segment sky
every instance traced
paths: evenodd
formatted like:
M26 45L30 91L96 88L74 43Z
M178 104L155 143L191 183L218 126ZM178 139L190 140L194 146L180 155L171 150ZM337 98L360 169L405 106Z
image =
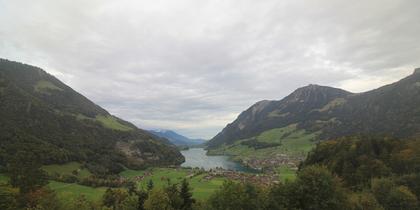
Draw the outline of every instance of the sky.
M280 100L299 87L311 84L334 86L354 92L363 92L398 80L412 73L415 67L420 67L420 2L416 0L373 0L363 1L319 0L176 0L67 0L0 0L0 57L41 67L113 114L131 122L144 129L170 129L192 138L211 138L251 105L260 100Z

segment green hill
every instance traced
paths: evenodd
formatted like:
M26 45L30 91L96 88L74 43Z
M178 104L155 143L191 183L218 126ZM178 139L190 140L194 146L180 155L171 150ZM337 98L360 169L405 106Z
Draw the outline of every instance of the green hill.
M92 172L102 174L120 172L124 167L133 168L142 168L152 165L176 165L182 163L184 159L174 146L145 131L138 128L132 124L110 114L105 110L41 69L36 67L6 60L0 58L0 166L6 166L9 157L18 151L31 151L38 155L44 164L68 163L72 161L83 162Z

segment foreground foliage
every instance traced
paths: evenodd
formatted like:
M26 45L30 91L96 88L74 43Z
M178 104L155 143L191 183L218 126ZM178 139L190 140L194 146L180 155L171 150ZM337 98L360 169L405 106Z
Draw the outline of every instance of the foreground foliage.
M123 188L108 188L100 199L96 203L82 195L73 199L69 202L65 202L57 196L55 192L44 185L45 181L44 177L35 174L43 174L36 161L31 164L21 165L28 169L14 171L15 175L18 179L13 178L9 181L14 185L4 184L0 186L0 209L56 209L99 210L107 209L118 210L265 210L334 210L338 209L351 210L419 210L420 182L420 159L419 140L402 140L386 137L371 137L355 136L321 143L310 154L307 160L302 164L295 180L277 184L270 187L264 187L256 186L250 183L242 183L227 181L206 200L195 200L192 195L192 189L187 179L173 184L170 179L156 187L151 178L145 187L140 187L135 183L128 184ZM21 161L29 161L26 154L20 154L16 159L17 163ZM17 166L10 165L11 169Z

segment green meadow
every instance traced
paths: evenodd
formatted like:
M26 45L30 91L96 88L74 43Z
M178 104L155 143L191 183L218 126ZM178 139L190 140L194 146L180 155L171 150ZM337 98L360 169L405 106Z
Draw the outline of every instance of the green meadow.
M48 173L50 175L56 174L67 175L75 175L72 173L76 172L77 176L80 178L85 178L90 176L91 174L88 170L82 167L82 164L81 164L77 162L68 162L70 163L62 164L58 164L46 165L41 168Z
M193 191L193 197L197 199L205 199L207 198L222 185L225 179L221 178L215 178L207 181L203 178L207 175L203 174L192 177L189 176L189 170L185 169L159 168L148 169L152 174L151 176L147 177L138 184L140 188L146 189L148 183L151 179L155 187L163 187L167 185L169 179L171 184L180 183L186 177ZM137 176L141 176L145 174L145 170L140 171L130 170L126 170L119 175L129 178L133 178Z
M87 199L92 201L99 202L101 201L103 195L107 188L103 187L95 188L72 183L65 183L53 181L50 181L48 185L51 189L56 191L59 198L65 203L74 199L82 195L86 197Z
M9 179L10 178L3 174L0 174L0 184L4 184L8 183Z
M296 176L296 171L291 169L290 168L286 166L282 166L277 169L277 172L279 175L280 180L284 182L288 181L292 181L295 180Z
M209 151L209 155L231 155L233 160L240 161L245 160L266 158L280 153L285 154L291 156L305 156L315 145L314 139L319 133L310 133L305 131L301 129L297 129L295 125L285 127L273 129L264 132L254 138L259 142L268 143L273 143L278 144L278 146L268 147L268 148L256 149L242 143L254 139L253 138L245 139L240 140L231 145L225 145L219 148Z
M97 115L96 118L96 120L100 122L104 127L116 130L125 131L129 131L134 129L130 127L119 122L118 119L112 116Z
M192 189L194 199L202 200L206 199L223 184L226 179L222 178L214 178L210 180L205 180L206 173L191 177L188 169L157 168L146 169L152 172L152 175L139 182L138 183L138 187L146 190L149 180L152 180L155 187L161 188L167 186L168 183L174 184L179 183L185 178L187 179ZM81 185L74 183L66 183L54 181L49 181L48 187L57 192L58 197L65 203L69 202L82 195L88 199L95 202L100 202L104 193L107 188L105 187L101 187L95 188ZM62 165L53 165L43 166L43 169L49 173L71 174L73 170L80 169L80 164L75 162ZM127 178L133 178L137 176L141 176L145 174L146 170L127 170L120 173L120 175ZM8 182L9 178L5 174L0 174L0 184ZM91 172L82 169L79 174L80 177L89 176Z

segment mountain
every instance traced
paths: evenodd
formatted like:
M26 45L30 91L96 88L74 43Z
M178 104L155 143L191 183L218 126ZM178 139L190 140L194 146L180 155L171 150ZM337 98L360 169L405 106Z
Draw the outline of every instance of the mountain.
M83 162L92 172L101 174L112 173L117 173L125 167L134 168L142 168L152 165L176 165L183 162L184 158L174 146L137 127L132 124L110 114L105 110L41 69L36 67L6 60L0 58L0 165L6 165L9 157L19 151L35 152L44 164L61 163L72 161Z
M218 134L208 142L208 148L210 153L218 154L243 155L252 145L253 151L252 155L258 154L260 146L265 149L264 154L271 151L273 155L280 153L303 153L309 151L317 141L356 134L390 135L401 138L416 136L420 135L420 69L416 69L413 74L395 83L370 91L362 93L351 93L347 91L335 88L315 85L310 85L298 89L280 101L260 101L241 113L235 121L229 124ZM287 149L281 150L282 145ZM270 147L278 150L269 150Z
M298 89L282 100L278 101L270 101L266 100L258 102L245 111L241 113L233 123L227 125L222 131L209 141L208 146L211 147L215 147L223 143L230 144L239 139L248 138L270 129L284 127L296 123L303 122L312 116L313 114L312 110L321 109L335 99L346 97L352 93L343 90L329 87L314 85L310 85Z
M175 132L170 130L149 130L151 131L148 131L157 136L168 139L170 142L178 146L191 146L203 144L207 141L206 140L200 139L191 139Z

